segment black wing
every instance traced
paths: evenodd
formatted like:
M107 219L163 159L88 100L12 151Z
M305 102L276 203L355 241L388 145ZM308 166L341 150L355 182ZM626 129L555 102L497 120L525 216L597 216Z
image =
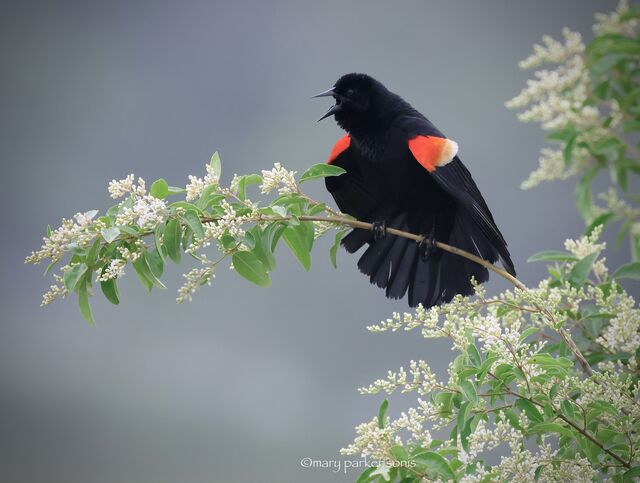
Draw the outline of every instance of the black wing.
M508 272L515 276L515 269L508 250L506 241L498 228L488 207L469 171L457 155L450 161L428 172L439 186L448 193L465 212L468 217L474 223L490 244L499 254L502 264ZM416 116L407 119L406 127L410 139L416 136L426 136L445 137L430 121L423 117Z

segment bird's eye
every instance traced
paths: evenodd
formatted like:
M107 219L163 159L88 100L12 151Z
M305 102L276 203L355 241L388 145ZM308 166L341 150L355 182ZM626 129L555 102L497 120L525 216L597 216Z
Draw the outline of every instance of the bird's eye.
M356 92L352 89L348 89L346 92L346 96L349 97L353 97L353 96L355 93Z

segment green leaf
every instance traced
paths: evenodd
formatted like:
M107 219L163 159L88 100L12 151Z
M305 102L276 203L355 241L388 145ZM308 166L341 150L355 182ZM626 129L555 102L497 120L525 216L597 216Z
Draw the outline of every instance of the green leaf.
M248 280L255 284L263 287L267 287L270 285L271 281L266 268L262 262L251 252L242 251L234 254L232 258L233 266L236 272Z
M571 430L559 424L555 423L539 423L529 427L528 431L530 434L543 433L548 433L552 432L571 437L573 434Z
M218 152L217 151L212 154L212 155L209 163L216 178L219 178L221 174L221 160Z
M309 271L311 266L311 255L310 253L313 242L313 225L308 222L303 222L296 226L288 226L283 233L283 237L287 245L307 272Z
M640 43L637 39L620 34L608 33L596 37L587 47L586 51L585 51L589 58L593 59L600 56L621 53L636 55L640 55Z
M158 279L162 276L164 268L164 262L162 258L156 249L143 253L147 263L153 275L155 275Z
M595 228L601 225L605 226L610 221L615 218L615 214L611 212L607 212L600 215L593 220L588 227L585 232L586 235L591 235L591 234Z
M172 195L179 194L186 192L186 189L179 187L169 186L168 189L168 195Z
M626 135L627 134L628 134L635 131L640 131L640 119L630 119L632 120L628 120L623 123L623 129Z
M249 175L241 176L238 182L237 194L240 199L245 200L246 198L246 190L247 186L255 184L260 184L263 180L261 176L256 174L251 174Z
M523 342L527 338L532 335L537 333L541 330L540 329L536 327L530 327L526 329L525 329L519 339L519 342Z
M169 193L169 187L165 179L160 178L152 183L149 194L154 197L159 199L163 199L167 197Z
M101 234L104 240L108 243L110 243L117 239L120 234L120 229L117 227L110 227L101 230Z
M469 344L467 348L467 352L472 363L475 367L480 367L482 362L480 353L475 345L476 344Z
M623 474L623 478L628 479L639 477L640 477L640 466L635 466L627 471Z
M571 165L573 150L575 145L577 134L573 133L575 134L567 140L563 149L563 153L564 165L566 169Z
M409 460L409 455L405 448L401 446L397 445L393 445L389 450L394 459L400 462Z
M466 401L461 404L456 420L456 426L458 434L462 434L465 427L465 423L471 406L473 404L468 401ZM466 446L465 450L468 450L468 441L462 441L464 447Z
M169 206L173 208L181 208L185 210L185 211L192 210L197 211L195 212L200 212L200 210L197 205L184 201L178 201L171 203Z
M543 423L543 418L541 414L534 404L529 401L525 399L517 399L514 404L514 406L522 411L524 411L530 421L534 423Z
M83 280L79 283L78 288L78 301L81 313L83 317L91 326L95 327L95 323L89 302L89 291L91 287L91 273L87 273L83 278Z
M162 289L166 289L166 286L155 276L151 270L147 261L146 253L131 262L139 279L142 285L146 287L148 291L151 291L152 287L155 286Z
M163 238L164 247L166 248L168 256L176 263L179 263L181 259L181 249L180 247L182 231L181 225L179 221L175 219L172 219L167 222Z
M109 280L100 282L101 288L104 295L112 304L117 305L119 304L119 293L116 280L114 278Z
M560 405L560 409L563 415L569 419L572 420L576 419L575 418L575 411L571 402L567 400L563 400Z
M266 270L269 272L274 270L276 265L276 260L271 250L270 241L271 236L276 227L275 225L271 225L262 230L260 226L256 225L248 232L254 239L254 246L252 252L265 266Z
M429 470L434 472L446 480L455 480L455 475L448 463L444 458L437 453L429 451L427 451L416 454L413 458L414 462L424 465Z
M627 279L640 280L640 262L634 262L623 265L614 272L613 277L615 279Z
M336 233L334 242L329 251L330 259L334 268L337 268L337 252L339 248L342 239L344 235L344 232L340 231Z
M162 241L166 227L166 224L160 223L155 227L154 234L154 243L156 250L164 262L165 256L165 250L162 245Z
M200 210L204 210L208 208L208 205L212 203L212 201L218 197L220 197L219 200L224 199L224 195L212 195L218 188L218 186L214 184L205 187L197 201L196 205Z
M505 409L501 411L504 416L509 422L511 426L519 430L522 430L518 417L513 410L509 408L505 408Z
M89 266L94 265L97 259L100 249L102 245L99 238L95 240L86 256L85 263Z
M389 403L387 399L385 399L381 404L379 409L378 416L378 425L379 429L384 429L386 421L386 419Z
M193 232L198 239L203 239L205 235L204 228L201 222L197 212L193 210L189 210L181 215L181 219L185 221L185 222Z
M591 183L600 170L600 166L596 166L585 173L585 175L580 179L576 185L575 193L577 209L585 220L591 220L593 205L593 200L591 188Z
M569 282L575 287L581 287L585 284L594 262L598 256L600 252L596 252L586 256L577 262L572 269L569 275Z
M48 274L58 263L61 260L59 259L54 259L54 260L50 262L47 266L45 270L44 275Z
M324 163L320 163L313 166L303 173L299 181L301 183L314 179L335 176L339 176L347 172L346 170L340 167Z
M464 380L459 385L464 394L468 400L475 404L478 398L476 389L472 382L468 380Z
M376 466L372 466L363 471L360 475L356 481L356 483L368 483L372 480L371 473L375 472L378 468Z
M569 127L562 129L550 132L546 137L548 141L553 141L566 143L570 139L576 135L575 127L570 126Z
M531 256L527 259L527 262L550 261L576 261L577 259L575 256L567 252L561 251L549 250L551 251L542 251L535 254Z
M84 275L88 268L85 263L80 263L72 266L64 272L63 276L64 284L67 290L71 292L75 290L78 283L83 275Z
M140 234L140 232L136 227L124 225L119 227L119 228L121 232L137 238Z

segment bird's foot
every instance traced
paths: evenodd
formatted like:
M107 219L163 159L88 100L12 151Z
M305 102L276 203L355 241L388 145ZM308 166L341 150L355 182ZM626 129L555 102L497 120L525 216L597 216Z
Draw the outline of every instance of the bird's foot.
M378 241L383 239L386 235L387 234L386 227L386 221L382 220L383 221L376 221L372 223L372 229L374 241Z
M418 242L418 247L421 257L424 261L428 260L430 256L434 254L438 249L436 245L435 233L431 233L424 236L422 240Z

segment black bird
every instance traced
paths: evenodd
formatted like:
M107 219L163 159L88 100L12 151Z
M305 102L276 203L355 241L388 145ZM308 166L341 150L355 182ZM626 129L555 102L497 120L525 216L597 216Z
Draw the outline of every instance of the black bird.
M428 307L450 301L457 294L469 295L473 292L471 277L481 283L489 279L488 269L459 256L435 248L433 242L440 241L465 250L493 263L499 260L508 272L515 276L515 271L505 240L497 227L486 203L467 169L457 155L458 145L444 136L429 120L396 94L368 75L353 73L342 76L332 88L314 97L332 96L336 102L321 119L333 115L338 125L348 133L334 145L328 163L345 168L346 173L340 176L326 178L326 187L342 211L357 218L374 224L374 231L354 229L341 242L350 254L368 244L358 263L359 270L369 276L371 283L385 289L388 298L401 298L408 292L409 306L421 305ZM386 234L387 226L426 236L426 241L420 244L404 238Z

